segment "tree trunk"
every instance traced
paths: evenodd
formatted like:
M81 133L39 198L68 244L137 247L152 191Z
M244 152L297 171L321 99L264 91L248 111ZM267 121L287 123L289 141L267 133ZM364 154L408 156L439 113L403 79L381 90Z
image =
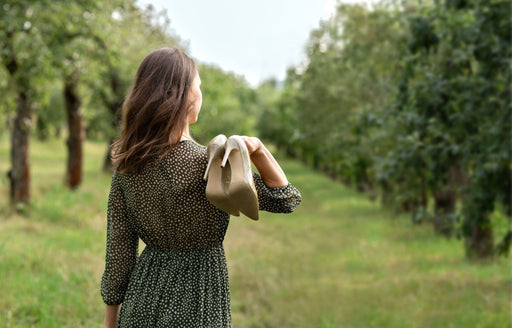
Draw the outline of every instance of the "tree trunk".
M422 184L421 190L420 201L420 205L424 208L426 209L428 205L428 199L427 188L424 182Z
M107 172L111 172L114 168L114 166L112 162L112 146L115 139L116 138L110 138L108 147L104 162L103 169L103 171Z
M17 92L17 108L16 115L12 129L11 152L11 163L12 167L8 173L8 177L10 182L10 199L12 204L17 205L20 203L28 203L30 199L30 182L29 159L29 143L32 115L32 106L28 92L30 89L29 79L26 74L20 74L19 67L13 44L14 42L14 30L8 30L5 34L5 38L0 41L0 46L3 50L0 54L2 62L5 67L14 81Z
M384 180L380 182L381 190L381 206L385 207L389 207L394 204L393 203L393 196L392 189L389 183L385 180Z
M295 159L297 158L297 154L296 149L295 149L291 146L284 146L284 149L287 156L291 158Z
M312 166L314 170L318 171L321 161L320 163L320 158L314 151L312 154Z
M496 172L484 172L472 178L467 195L467 199L464 203L464 220L462 226L462 230L464 235L466 255L468 259L482 259L491 258L494 253L494 236L490 216L495 209L496 195L496 180L501 178L495 175Z
M36 122L36 132L38 140L43 141L47 140L49 135L48 126L46 122L42 117L38 115Z
M82 180L82 147L84 136L84 131L81 110L81 101L77 91L78 81L78 73L75 69L73 73L65 77L64 90L64 94L66 109L68 128L68 137L67 141L68 155L67 167L65 183L69 188L74 189L78 187Z
M31 123L31 105L28 96L25 92L19 92L17 102L17 110L12 133L11 148L11 163L12 167L8 174L10 182L10 196L12 204L24 203L28 203L30 199L30 182L29 159L29 142Z
M428 207L428 201L427 188L424 179L422 179L421 187L421 191L419 197L418 202L412 212L412 222L415 224L420 224L428 220L429 220L429 215L427 205Z
M471 228L470 235L465 238L465 244L466 256L470 259L483 259L492 257L494 248L494 237L491 222L489 215L486 215L481 217L478 221L473 224Z
M453 187L450 186L443 189L433 190L434 202L434 212L435 216L433 222L434 230L438 233L447 236L451 236L455 229L454 220L452 220L452 216L455 211L456 201L456 193Z
M463 169L458 165L454 165L449 168L448 173L448 185L441 188L443 189L433 190L434 197L435 217L433 222L435 231L444 235L451 236L455 229L454 217L456 210L456 203L460 193L462 199L465 200L465 192L459 193L459 188L466 188L469 183L469 178Z
M113 99L109 99L104 93L102 96L104 102L109 109L112 116L112 127L116 130L118 129L121 118L120 114L122 105L124 100L124 93L122 81L117 69L111 68L109 73L110 87L112 91L113 95ZM109 138L109 144L105 158L103 169L106 172L111 172L114 167L112 161L111 150L112 152L112 145L115 139L116 138Z
M117 130L119 128L120 118L119 112L122 105L123 99L121 98L109 104L109 108L112 115L112 127ZM112 137L109 139L109 143L103 167L103 171L107 172L111 172L114 168L112 161L112 146L116 138Z

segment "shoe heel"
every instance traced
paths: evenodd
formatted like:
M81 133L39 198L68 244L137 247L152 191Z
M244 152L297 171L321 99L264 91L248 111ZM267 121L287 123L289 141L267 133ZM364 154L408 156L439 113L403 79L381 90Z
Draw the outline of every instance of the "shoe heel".
M221 167L225 167L226 164L228 160L230 153L233 151L234 147L231 143L226 142L226 147L223 158L221 163Z
M212 157L208 159L208 162L207 167L205 171L205 173L202 180L207 181L210 169L213 161L213 157Z
M231 136L226 143L226 149L222 163L225 164L229 162L231 169L231 177L228 189L228 196L233 204L237 207L238 210L253 220L259 220L259 207L257 193L254 184L249 154L244 141L240 136Z
M208 175L212 165L213 159L217 157L221 157L225 154L223 152L225 148L225 146L227 139L225 135L221 134L213 138L210 142L207 147L207 161L208 159L207 167L204 175L202 179L206 181L208 179Z

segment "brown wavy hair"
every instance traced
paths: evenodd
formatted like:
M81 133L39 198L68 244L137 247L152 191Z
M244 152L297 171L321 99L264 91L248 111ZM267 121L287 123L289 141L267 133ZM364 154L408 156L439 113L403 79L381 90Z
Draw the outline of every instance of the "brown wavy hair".
M137 71L133 85L122 106L122 125L120 138L114 142L112 149L113 164L120 173L138 173L150 162L161 159L177 145L187 125L190 88L197 72L197 68L193 60L178 49L162 48L153 51L143 59Z

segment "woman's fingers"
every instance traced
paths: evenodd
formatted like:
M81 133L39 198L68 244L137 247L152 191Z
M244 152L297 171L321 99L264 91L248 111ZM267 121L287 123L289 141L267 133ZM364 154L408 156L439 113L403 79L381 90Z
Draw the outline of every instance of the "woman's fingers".
M251 155L258 150L259 150L262 145L262 142L258 139L260 138L254 137L242 136L243 139L247 147L249 154L250 155Z

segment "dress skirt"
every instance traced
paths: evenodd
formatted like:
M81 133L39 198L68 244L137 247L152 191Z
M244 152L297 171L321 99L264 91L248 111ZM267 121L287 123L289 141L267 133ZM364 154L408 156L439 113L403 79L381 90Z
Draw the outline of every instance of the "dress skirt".
M231 322L228 275L225 256L223 248L219 245L199 250L175 251L165 251L157 250L147 246L139 258L132 274L121 310L118 328L136 327L138 328L149 327L153 328L174 327L230 327Z

